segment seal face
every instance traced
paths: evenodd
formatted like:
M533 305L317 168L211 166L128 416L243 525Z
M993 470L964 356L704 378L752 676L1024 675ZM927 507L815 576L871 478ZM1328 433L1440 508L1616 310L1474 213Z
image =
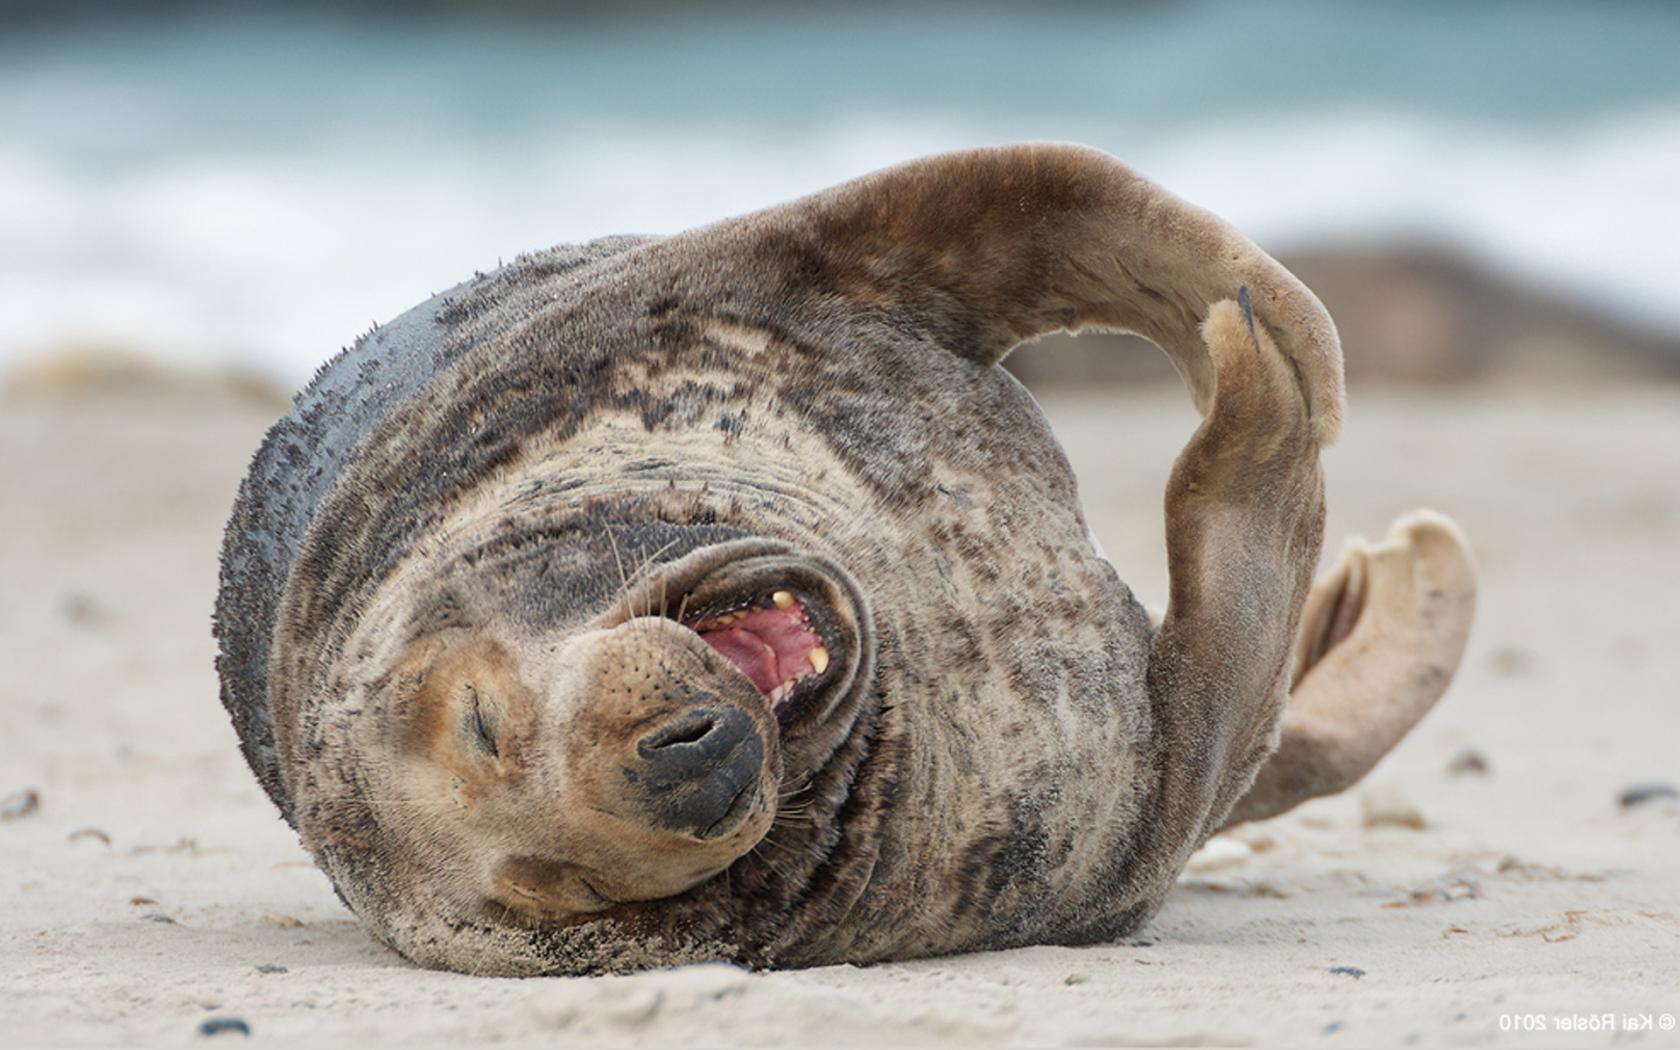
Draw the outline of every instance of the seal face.
M346 901L381 939L419 964L492 974L583 973L712 958L790 966L1118 936L1151 914L1192 850L1228 820L1260 818L1357 779L1445 689L1466 631L1472 578L1455 530L1431 519L1322 584L1291 668L1324 516L1318 450L1340 425L1342 376L1334 329L1311 293L1240 235L1093 150L1029 145L929 158L780 207L667 239L619 238L533 255L435 297L329 362L259 449L228 526L216 623L223 696L254 772ZM1169 352L1207 418L1176 466L1167 503L1173 595L1159 628L1092 545L1069 467L1034 402L997 364L1012 345L1047 330L1093 326L1138 330ZM1341 691L1350 654L1360 655L1363 695Z

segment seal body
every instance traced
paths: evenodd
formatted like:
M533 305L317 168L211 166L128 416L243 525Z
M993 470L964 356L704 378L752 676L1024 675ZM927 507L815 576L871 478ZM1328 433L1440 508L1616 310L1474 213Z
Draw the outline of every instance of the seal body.
M1333 329L1310 293L1228 227L1170 197L1102 155L1070 147L1015 147L927 160L768 211L666 239L619 238L539 253L462 284L371 333L326 366L259 450L228 526L217 618L223 697L257 777L350 905L380 938L419 964L487 973L593 972L701 959L792 966L1118 938L1153 913L1190 852L1225 822L1277 744L1296 633L1323 526L1318 450L1340 421L1340 360ZM1167 497L1173 600L1159 629L1090 541L1070 467L1033 400L997 363L1013 344L1042 330L1094 326L1136 329L1169 350L1208 419L1180 461ZM1258 817L1304 797L1279 788Z

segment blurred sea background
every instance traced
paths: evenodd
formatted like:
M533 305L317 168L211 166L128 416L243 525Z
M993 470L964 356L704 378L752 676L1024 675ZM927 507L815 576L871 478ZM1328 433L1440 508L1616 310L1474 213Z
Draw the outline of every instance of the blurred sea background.
M523 251L620 232L671 232L780 201L922 153L1019 139L1075 140L1103 148L1185 197L1228 218L1317 288L1342 325L1351 374L1429 381L1509 375L1680 376L1680 4L1518 2L1386 4L1312 1L974 5L766 4L164 4L0 0L0 369L64 354L118 354L194 367L237 367L295 387L340 346L427 296ZM1166 365L1139 355L1108 355L1096 344L1056 360L1026 354L1045 380Z

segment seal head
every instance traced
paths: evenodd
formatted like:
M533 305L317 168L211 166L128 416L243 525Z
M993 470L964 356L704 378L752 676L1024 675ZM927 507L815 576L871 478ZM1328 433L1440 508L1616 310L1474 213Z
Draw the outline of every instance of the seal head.
M633 920L638 903L672 898L718 875L765 837L785 788L784 731L799 760L842 734L820 731L855 682L863 613L844 571L780 544L748 539L711 543L630 581L593 617L551 608L556 565L482 548L443 563L436 577L384 591L350 639L357 658L344 670L362 713L322 743L321 759L358 765L358 791L346 808L324 801L313 811L332 832L321 841L330 848L362 807L375 814L384 853L425 865L414 877L453 901L453 913L539 928L567 925L616 909L621 920ZM606 546L620 542L608 527Z

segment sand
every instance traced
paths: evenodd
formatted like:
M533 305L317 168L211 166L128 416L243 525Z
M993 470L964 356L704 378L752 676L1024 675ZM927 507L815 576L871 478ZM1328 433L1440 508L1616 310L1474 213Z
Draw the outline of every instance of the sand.
M1217 840L1195 860L1156 921L1134 942L1072 950L1049 947L881 966L756 975L720 965L605 979L488 980L417 970L373 942L339 903L245 770L217 698L208 625L220 531L236 482L273 411L213 390L17 394L0 405L0 796L35 789L39 808L0 822L0 1046L198 1043L206 1019L239 1018L262 1044L748 1045L1678 1045L1660 1019L1680 1014L1680 805L1663 799L1623 808L1617 794L1635 783L1680 781L1680 389L1532 389L1355 393L1344 441L1328 454L1332 535L1381 532L1394 514L1425 504L1457 516L1477 547L1485 582L1476 630L1460 677L1436 711L1355 791ZM1043 398L1082 476L1091 523L1123 575L1148 602L1165 595L1159 494L1172 456L1195 422L1181 392L1150 388ZM1365 811L1423 822L1366 827ZM1474 750L1486 772L1452 771Z

